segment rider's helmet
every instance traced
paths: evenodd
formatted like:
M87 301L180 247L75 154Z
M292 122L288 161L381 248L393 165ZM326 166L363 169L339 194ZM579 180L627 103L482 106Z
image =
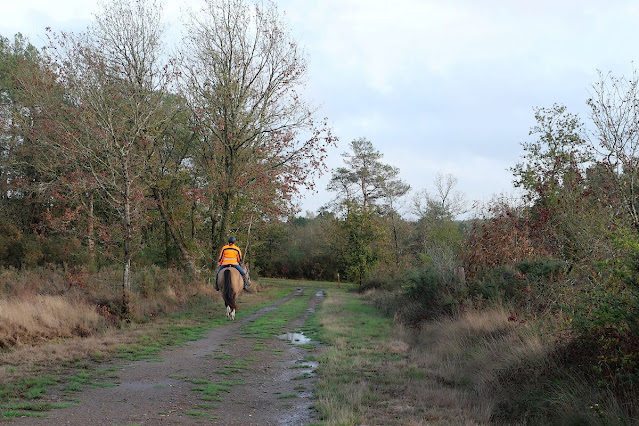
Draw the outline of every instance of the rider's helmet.
M236 241L236 237L232 236L231 235L228 239L228 243L230 244L234 244Z

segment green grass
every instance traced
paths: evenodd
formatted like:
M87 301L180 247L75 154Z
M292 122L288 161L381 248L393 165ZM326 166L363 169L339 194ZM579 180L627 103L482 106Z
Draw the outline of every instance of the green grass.
M392 320L385 317L373 307L369 306L357 295L334 289L329 292L321 310L309 319L308 324L310 331L316 333L321 342L330 345L319 358L317 372L319 379L314 388L314 395L316 399L314 406L321 420L331 424L361 424L367 411L370 406L378 405L379 393L383 393L385 381L400 380L384 373L389 362L401 363L401 356L394 361L389 355L380 350L380 343L387 342L392 330L393 324ZM310 377L307 373L294 379Z
M232 355L226 354L216 354L213 358L217 360L224 360L231 359L232 357Z
M8 410L6 411L2 410L0 416L1 414L0 420L4 419L5 418L10 419L8 418L23 417L35 417L33 418L42 417L46 417L46 414L38 412L21 411L13 410Z
M226 375L230 375L237 374L250 369L249 360L237 360L231 364L224 367L215 371L216 374Z
M70 407L76 404L71 402L59 403L48 403L40 402L36 403L30 402L24 402L22 403L6 403L0 405L0 420L18 417L45 417L44 412L54 409Z
M212 410L218 408L218 405L214 404L206 403L201 403L197 405L199 409L200 408L206 410Z
M11 383L0 383L0 404L10 399L23 398L32 399L41 397L49 387L57 384L61 379L51 374L43 374L43 375L25 378L21 378Z
M231 388L229 386L216 384L207 383L207 384L195 387L193 390L207 396L218 396L220 392L229 392Z
M310 373L306 372L299 375L293 377L292 380L303 380L312 377L312 376Z
M289 368L296 369L308 369L312 368L312 366L308 364L297 364Z
M313 294L308 290L303 290L301 296L296 296L280 306L275 310L267 313L256 320L245 325L240 332L242 334L248 337L256 339L266 340L278 335L286 331L286 325L303 314L307 308L309 299Z

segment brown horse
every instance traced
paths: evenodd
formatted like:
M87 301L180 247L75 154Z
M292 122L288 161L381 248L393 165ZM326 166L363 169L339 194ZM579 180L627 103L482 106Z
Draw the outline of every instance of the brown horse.
M220 283L220 289L226 308L226 317L234 321L237 308L237 300L243 289L243 280L241 274L236 268L229 266L219 271L218 276L218 283Z

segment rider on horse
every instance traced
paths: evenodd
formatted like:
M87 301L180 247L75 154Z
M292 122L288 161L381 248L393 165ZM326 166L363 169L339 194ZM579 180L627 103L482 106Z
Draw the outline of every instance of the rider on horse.
M239 264L242 263L243 259L242 253L239 247L235 245L236 239L233 235L228 240L228 244L224 246L221 250L218 263L220 264L215 277L215 290L219 292L218 279L219 272L224 268L232 266L238 270L243 278L244 286L244 291L250 286L250 282L248 281L248 277L243 269Z

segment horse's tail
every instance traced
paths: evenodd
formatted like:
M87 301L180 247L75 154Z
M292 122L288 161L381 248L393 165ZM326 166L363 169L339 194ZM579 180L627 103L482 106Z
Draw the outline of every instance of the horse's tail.
M236 298L232 287L231 278L231 273L230 268L226 268L224 272L224 293L225 291L224 297L226 304L232 309L237 310Z

